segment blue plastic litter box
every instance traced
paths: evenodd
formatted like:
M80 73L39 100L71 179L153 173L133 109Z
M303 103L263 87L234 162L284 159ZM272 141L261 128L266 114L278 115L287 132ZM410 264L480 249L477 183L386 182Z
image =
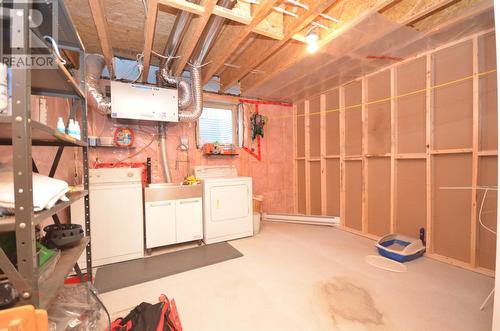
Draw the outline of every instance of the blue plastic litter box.
M421 241L421 240L413 238L400 234L390 234L383 237L377 242L376 247L380 255L393 260L400 262L405 262L410 261L418 257L422 256L425 251L425 247Z

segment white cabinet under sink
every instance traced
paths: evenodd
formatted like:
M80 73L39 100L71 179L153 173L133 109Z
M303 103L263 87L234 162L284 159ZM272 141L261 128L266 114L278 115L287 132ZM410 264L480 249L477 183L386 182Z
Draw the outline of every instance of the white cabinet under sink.
M145 206L146 214L146 248L152 248L176 243L176 210L175 201L161 201L159 202L147 202Z
M201 240L203 235L202 204L202 198L196 198L194 199L183 199L175 201L176 227L176 241L178 243L196 240Z
M146 243L146 249L203 239L203 204L200 189L179 189L167 187L168 188L153 188L145 191L145 221ZM174 197L179 197L176 199L170 199ZM161 200L167 198L170 200Z

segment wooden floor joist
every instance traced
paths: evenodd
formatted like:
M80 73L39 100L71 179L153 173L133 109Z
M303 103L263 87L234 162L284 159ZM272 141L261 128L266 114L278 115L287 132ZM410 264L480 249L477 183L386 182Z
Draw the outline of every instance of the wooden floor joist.
M289 40L296 34L305 28L336 1L334 0L329 0L325 1L319 1L310 6L308 10L303 14L298 16L290 25L282 40L275 43L271 48L264 50L264 52L258 56L252 56L249 62L244 63L239 70L229 72L221 76L221 90L224 91L230 88L254 69L256 69L259 65L265 61L277 51Z
M170 7L189 12L196 15L203 15L208 9L202 5L195 4L184 0L158 0L160 4L165 6ZM235 12L229 9L217 5L212 9L212 14L225 18L231 21L246 25L252 24L252 17L249 15L244 15ZM283 34L268 30L264 29L261 27L254 26L252 29L252 32L263 35L267 37L279 40L283 38Z
M235 33L231 39L222 41L209 55L207 62L210 63L204 71L204 83L207 83L211 79L213 75L219 71L219 70L229 58L237 50L258 24L268 16L273 7L279 0L270 0L258 5L250 23L242 28L239 32Z
M143 66L142 81L147 82L151 60L151 54L153 45L157 16L158 7L157 0L149 0L147 6L147 13L145 25L145 38L144 47L143 56L144 54L143 62Z
M244 78L241 83L241 87L242 91L248 91L257 86L262 85L288 68L300 62L305 57L310 55L302 51L298 51L285 59L272 58L267 61L276 63L271 66L276 69L272 71L266 71L266 75L250 75ZM395 1L380 1L378 4L345 24L320 41L320 48L354 28L357 24L367 17L388 6ZM401 17L397 23L403 25L409 25L425 17L431 13L441 9L451 4L454 0L442 0L432 5L424 8L408 17ZM276 87L279 89L286 89L286 86L303 79L310 73L306 71L302 75L298 75L292 81L288 81L286 85ZM338 60L340 56L333 56L331 60L321 65L325 67ZM373 41L382 36L375 33L372 37Z
M109 71L110 77L114 78L113 56L113 50L108 30L108 25L103 4L101 0L88 0L92 15L95 25L97 32L98 37L105 61Z
M177 55L179 58L175 60L174 59L173 68L175 76L181 76L182 72L184 69L191 55L199 40L217 2L217 0L205 0L204 5L205 10L204 13L192 19L189 32L185 34L180 46L179 51Z

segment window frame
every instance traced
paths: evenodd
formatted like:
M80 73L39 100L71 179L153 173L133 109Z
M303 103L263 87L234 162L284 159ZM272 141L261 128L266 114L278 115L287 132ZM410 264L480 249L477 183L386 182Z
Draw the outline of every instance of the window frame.
M216 103L212 102L204 102L203 108L207 108L224 109L231 110L232 114L232 129L233 139L232 143L235 147L238 146L238 135L239 135L238 131L237 104ZM199 149L204 145L200 141L200 131L199 118L196 121L196 144Z

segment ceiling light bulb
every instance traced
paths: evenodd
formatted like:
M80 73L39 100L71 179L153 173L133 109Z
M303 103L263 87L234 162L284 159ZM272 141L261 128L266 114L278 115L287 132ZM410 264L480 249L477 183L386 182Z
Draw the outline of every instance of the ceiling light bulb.
M308 43L307 47L307 51L310 53L315 53L319 48L318 44L315 42L311 42L309 43Z
M306 42L310 44L310 43L314 43L318 41L319 37L317 33L313 30L306 35Z

